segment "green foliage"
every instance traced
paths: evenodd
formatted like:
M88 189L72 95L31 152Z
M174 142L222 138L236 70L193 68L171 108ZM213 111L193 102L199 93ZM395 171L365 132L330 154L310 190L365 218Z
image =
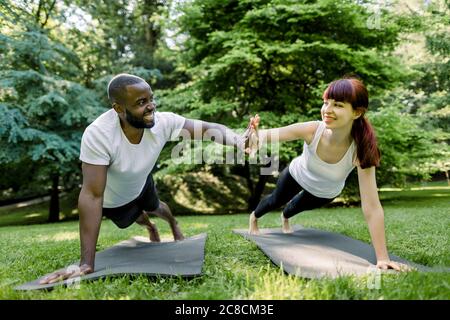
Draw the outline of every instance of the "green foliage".
M208 0L191 2L183 8L184 15L179 19L181 29L189 36L184 44L184 56L193 80L164 96L162 108L179 110L188 115L224 123L232 127L246 127L248 116L259 112L261 119L261 128L279 127L297 122L320 119L321 97L327 83L346 74L357 74L365 81L372 96L381 94L385 90L395 87L408 73L391 53L399 41L400 31L418 28L406 17L394 15L386 10L380 16L382 28L368 28L368 22L373 15L368 6L352 1L341 0L337 6L335 1L322 0L314 1L269 0L251 1L241 0L229 1ZM280 144L280 163L281 169L302 151L302 141ZM403 171L390 180L391 176L384 172L395 171L396 158L388 151L383 163L384 167L379 176L382 184L399 178ZM408 171L410 164L401 161L404 170ZM380 142L384 143L382 136Z
M234 104L234 111L240 116L263 111L271 111L283 114L294 112L307 113L319 106L321 94L325 84L347 73L358 73L374 90L392 86L401 74L399 67L385 52L397 42L398 27L392 22L385 21L382 30L369 30L365 24L370 15L365 8L350 1L341 1L338 14L330 1L301 2L297 1L211 1L191 2L184 10L185 15L181 19L182 27L191 35L186 44L188 61L192 67L191 72L199 83L198 89L201 95L201 100L212 105L220 98ZM207 113L203 116L208 119Z
M449 27L450 2L434 1L426 6L421 15L414 16L415 20L419 22L415 27L415 39L424 39L425 46L422 56L427 57L418 63L412 65L412 69L403 85L379 95L372 99L372 106L378 111L371 115L377 130L382 153L382 163L378 174L382 183L403 184L408 179L428 179L432 173L450 171L450 148L448 142L450 138L450 107L449 78L450 66L448 57L450 52L450 43L448 35Z
M104 110L95 93L75 81L80 70L78 55L53 38L43 29L29 22L31 14L17 6L10 6L14 8L1 18L5 23L0 39L1 68L0 75L0 167L5 168L27 164L32 168L33 176L22 177L21 183L29 185L38 180L42 183L38 195L48 186L49 177L58 174L67 180L67 188L79 174L78 165L79 147L83 128Z
M81 135L81 130L88 122L93 120L103 109L98 105L92 92L75 83L46 76L31 70L26 71L6 70L1 72L1 78L0 83L2 90L9 91L9 95L4 95L2 99L0 121L2 128L0 132L2 148L0 159L4 162L11 162L18 160L12 150L23 150L22 157L30 157L34 162L43 160L54 161L62 165L66 162L72 162L77 159L79 152L79 146Z
M80 20L84 19L83 32L74 27L65 32L72 38L66 43L80 55L86 83L90 86L99 78L124 72L132 72L142 70L153 73L152 77L145 78L154 88L171 87L179 81L172 74L178 74L174 68L173 57L167 56L166 45L161 39L163 35L164 19L169 14L165 1L157 0L139 0L132 3L122 0L107 1L103 0L94 2L83 0L75 1L66 1L70 14L64 15L64 20L70 24L70 18L77 15ZM99 92L104 93L104 88Z
M377 171L377 179L378 185L405 186L408 181L421 181L430 179L431 175L440 171L450 170L450 147L446 141L450 138L449 134L438 128L425 125L426 118L408 112L412 104L410 91L405 94L405 90L400 88L389 92L382 96L375 99L374 104L378 107L376 111L368 112L368 117L375 129L381 154L381 163ZM348 179L342 196L348 200L355 200L359 195L359 190L356 169Z
M450 132L450 79L448 75L450 74L450 12L450 2L441 0L436 3L441 5L430 6L426 16L427 22L424 29L426 42L426 49L432 55L432 59L423 62L415 66L415 69L419 71L420 75L416 81L414 81L410 87L414 93L420 95L422 99L417 99L411 111L418 114L424 118L424 123L427 128L438 127L446 132Z
M377 135L382 155L382 164L378 171L379 180L384 184L404 184L408 178L413 177L417 179L425 180L429 178L431 173L434 173L441 168L436 167L440 160L450 159L450 149L443 139L444 135L439 130L423 130L421 119L405 112L402 112L399 105L392 104L390 107L382 108L372 114L372 121L377 130ZM449 162L446 167L450 166Z
M66 182L72 184L77 180L68 177L79 172L77 161L80 137L83 130L108 104L105 89L113 74L120 72L134 73L144 78L155 88L160 109L179 113L189 117L223 123L232 128L246 128L250 114L260 113L262 128L284 126L295 122L319 119L322 92L329 81L348 73L358 74L367 84L371 95L370 116L375 125L383 154L382 165L378 170L379 184L400 183L410 177L423 178L439 170L448 170L448 144L450 127L449 62L449 1L440 0L421 5L427 10L419 14L398 14L381 7L380 16L375 17L369 1L293 0L212 0L179 2L175 1L141 0L130 3L122 0L92 2L83 0L63 1L40 0L20 2L4 1L0 2L0 167L9 170L15 165L39 166L32 174L42 181L55 170L68 173ZM408 31L423 34L429 57L409 70L391 54ZM165 149L157 170L172 174L199 170L201 165L174 165L170 160L170 150ZM280 166L284 166L302 151L302 141L280 144ZM175 45L169 48L165 39L169 33L177 30ZM379 17L379 28L371 28L369 22ZM357 187L356 181L353 177L348 188ZM259 168L250 166L254 177Z

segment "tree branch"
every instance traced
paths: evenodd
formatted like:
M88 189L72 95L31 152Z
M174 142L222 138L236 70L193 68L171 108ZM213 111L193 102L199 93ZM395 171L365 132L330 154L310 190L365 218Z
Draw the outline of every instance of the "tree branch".
M44 27L47 23L50 16L50 14L54 7L56 3L56 0L52 0L54 1L52 2L49 9L45 11L45 21L41 24L41 28L45 28Z
M39 23L40 18L40 14L42 6L42 0L39 1L39 2L37 11L35 19L37 24L38 23Z

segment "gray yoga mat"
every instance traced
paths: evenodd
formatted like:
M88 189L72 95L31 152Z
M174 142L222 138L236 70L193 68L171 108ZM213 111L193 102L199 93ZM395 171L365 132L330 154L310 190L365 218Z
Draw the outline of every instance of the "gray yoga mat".
M294 225L292 234L285 234L279 229L260 229L260 235L249 235L247 230L240 229L233 231L254 242L270 259L274 263L288 273L294 275L305 278L319 278L324 277L335 278L346 275L367 275L378 271L375 266L376 258L373 246L358 240L336 233L309 228L305 228L299 225ZM420 271L450 272L450 268L431 268L411 262L393 255L389 255L391 260L403 263L413 267ZM381 272L395 273L394 269Z
M204 258L204 250L206 239L206 234L200 234L186 239L182 241L153 243L149 242L148 238L140 237L135 237L121 242L96 254L95 272L76 279L78 281L99 279L108 276L133 275L146 275L153 276L157 275L191 277L201 275ZM70 286L78 283L74 279L70 279L52 284L38 284L41 278L34 281L26 283L15 288L17 290L26 290L47 289L57 286L63 285Z

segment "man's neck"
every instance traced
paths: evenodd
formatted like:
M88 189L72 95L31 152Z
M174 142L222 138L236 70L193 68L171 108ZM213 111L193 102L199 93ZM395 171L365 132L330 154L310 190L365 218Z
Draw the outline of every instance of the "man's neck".
M135 144L139 144L142 138L144 130L143 128L136 128L130 125L127 121L120 118L120 126L130 143Z

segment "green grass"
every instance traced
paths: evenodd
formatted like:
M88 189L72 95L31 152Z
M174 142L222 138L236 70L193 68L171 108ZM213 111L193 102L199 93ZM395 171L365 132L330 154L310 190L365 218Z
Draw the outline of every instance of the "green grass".
M204 232L208 233L203 271L203 276L190 280L160 277L153 278L125 276L81 284L80 288L60 288L47 292L26 292L14 291L13 287L36 278L55 269L63 267L77 260L79 256L78 221L73 221L51 224L0 227L0 299L450 299L450 274L413 272L395 275L382 275L381 289L368 289L366 277L347 277L336 279L307 280L283 274L254 244L231 232L235 228L247 228L248 214L213 216L184 216L177 218L185 235L190 236ZM430 266L450 266L450 187L440 187L403 191L386 191L381 193L385 214L387 239L390 252L412 261ZM299 214L292 219L292 223L338 232L369 243L370 237L360 208L324 208ZM141 227L133 226L124 230L117 229L108 219L102 225L97 250L102 250L120 241L136 235L147 235ZM260 220L260 227L279 227L279 213L274 211ZM157 220L162 237L170 238L169 228L166 223ZM27 208L26 210L43 210L42 216L47 208L35 209ZM0 214L0 221L9 214ZM13 215L20 216L20 210ZM8 219L14 220L11 213Z

